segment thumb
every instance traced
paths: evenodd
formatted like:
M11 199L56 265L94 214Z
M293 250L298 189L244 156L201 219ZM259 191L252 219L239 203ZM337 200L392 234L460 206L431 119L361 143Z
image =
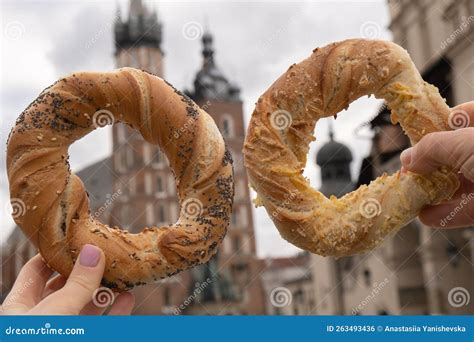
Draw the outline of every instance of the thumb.
M436 170L441 166L445 165L450 167L457 171L461 171L467 179L474 181L474 128L464 128L454 131L438 132L429 134L424 137L414 146L404 151L400 157L403 166L406 169L413 172L424 174L432 172Z
M91 301L95 291L100 285L105 266L105 256L101 249L95 246L86 244L82 249L73 269L63 288L47 297L30 312L32 314L59 314L74 315L79 314L83 307Z

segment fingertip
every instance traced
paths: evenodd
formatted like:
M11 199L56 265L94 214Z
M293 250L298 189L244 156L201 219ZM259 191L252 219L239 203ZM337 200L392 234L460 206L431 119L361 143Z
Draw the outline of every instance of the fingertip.
M413 151L413 147L410 147L402 152L400 156L400 160L402 164L402 165L405 169L409 168L411 163Z
M101 249L95 246L90 244L85 244L81 250L78 260L79 265L84 267L93 268L97 266L104 257L104 254Z

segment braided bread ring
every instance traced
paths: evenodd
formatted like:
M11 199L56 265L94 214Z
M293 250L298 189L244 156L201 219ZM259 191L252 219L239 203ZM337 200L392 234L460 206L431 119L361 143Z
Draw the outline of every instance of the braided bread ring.
M391 117L394 123L398 121L413 144L430 132L449 130L448 121L449 109L435 87L423 81L406 51L394 43L382 41L352 39L332 44L314 50L311 56L298 64L292 65L258 100L249 125L243 151L250 182L258 194L257 205L263 204L283 238L300 248L325 256L345 256L373 249L388 235L393 234L415 217L423 206L437 203L452 196L459 185L456 174L448 169L439 170L428 176L398 172L390 176L384 175L367 186L363 186L339 199L333 196L329 199L319 192L311 188L308 181L302 175L316 122L321 118L333 116L363 95L373 94L378 98L384 98L392 111Z
M12 201L22 201L26 209L23 215L17 215L14 220L40 251L47 263L56 271L68 276L82 246L89 242L104 250L107 262L102 284L120 291L163 278L207 261L214 255L227 230L233 199L233 180L232 159L212 118L190 99L156 76L131 68L125 68L106 73L80 72L62 79L42 92L39 96L20 116L10 134L7 151L7 167ZM100 120L121 121L138 130L147 142L159 145L167 157L175 176L181 207L179 220L171 226L145 228L143 232L135 234L100 223L90 215L89 201L81 179L69 171L68 146L104 123ZM110 115L101 119L98 115Z

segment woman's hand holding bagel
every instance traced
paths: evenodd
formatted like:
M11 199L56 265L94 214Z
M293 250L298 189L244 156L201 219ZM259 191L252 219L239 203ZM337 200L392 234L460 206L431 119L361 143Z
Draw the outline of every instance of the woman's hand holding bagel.
M136 69L124 68L111 72L102 73L90 72L76 73L62 79L43 91L19 117L9 137L7 151L7 165L11 200L22 203L25 208L23 215L15 215L15 221L38 249L50 267L65 276L69 275L82 247L91 243L105 252L105 270L102 284L120 291L161 279L209 260L215 254L228 226L233 200L233 182L232 159L212 118L189 98L158 77ZM98 127L112 122L122 122L139 131L147 142L159 145L167 157L175 176L181 207L180 218L172 226L148 227L141 233L135 234L103 224L90 215L88 196L80 179L69 170L68 146Z
M312 55L300 63L292 65L259 99L250 121L243 151L250 182L258 194L257 202L265 207L283 237L298 247L321 255L344 256L366 251L375 248L387 236L393 234L415 217L427 205L434 205L451 197L459 187L457 169L450 165L434 168L425 175L409 172L380 176L368 186L363 186L339 199L334 197L328 198L310 187L309 183L302 175L316 122L322 118L335 115L359 97L372 94L385 100L392 113L392 122L399 122L414 145L429 133L452 130L449 124L450 110L436 88L424 82L406 51L394 43L374 40L353 39L331 44L314 50Z
M467 102L453 108L449 118L454 130L450 131L431 133L422 138L419 143L403 152L400 157L404 170L424 174L428 174L444 165L451 166L455 171L459 171L460 186L452 198L437 205L430 205L422 209L419 215L420 220L428 226L447 228L467 227L474 224L474 102Z

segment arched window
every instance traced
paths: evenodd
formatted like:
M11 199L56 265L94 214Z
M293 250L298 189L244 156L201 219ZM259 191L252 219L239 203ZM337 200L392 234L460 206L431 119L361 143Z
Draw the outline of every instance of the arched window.
M152 203L147 203L146 208L146 224L148 225L152 225L154 224L154 220L153 205Z
M233 240L233 247L234 253L240 254L241 252L241 240L239 236L235 236Z
M152 147L152 165L156 167L157 166L161 166L163 162L163 158L162 153L158 147Z
M248 216L247 207L243 206L239 208L239 222L242 227L246 228L248 224Z
M116 124L117 139L119 144L123 144L126 140L126 126L122 124L118 124L117 126Z
M164 223L166 221L165 214L165 210L163 205L159 205L158 208L158 219L159 223Z
M234 171L239 171L244 169L243 164L243 159L241 154L239 154L235 151L232 148L228 147L229 151L230 152L232 156L233 162Z
M224 114L222 118L221 125L222 134L224 137L225 138L232 138L234 135L234 127L233 118L228 114Z
M126 204L125 203L122 207L121 214L121 218L120 222L126 229L130 228L129 224L130 220L130 206Z
M237 210L238 212L237 208L234 208L234 209L231 215L231 224L232 226L236 226L238 223Z
M371 273L369 269L365 269L363 273L364 277L365 284L368 288L371 284L371 279L372 281L371 274Z
M127 166L130 168L132 168L134 164L134 152L132 148L127 148Z
M128 163L127 156L127 150L125 145L124 147L115 154L115 158L117 170L120 172L126 172Z
M163 185L163 181L161 175L158 175L156 179L156 189L158 193L162 193L164 190Z

